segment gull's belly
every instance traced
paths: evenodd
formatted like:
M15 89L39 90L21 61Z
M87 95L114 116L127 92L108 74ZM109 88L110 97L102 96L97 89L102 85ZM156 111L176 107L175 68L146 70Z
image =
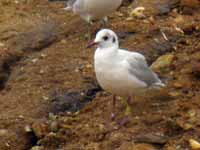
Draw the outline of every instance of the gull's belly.
M136 93L140 90L144 89L147 86L142 82L138 80L138 79L131 76L128 71L124 70L118 68L117 70L107 70L105 73L102 69L96 70L96 73L97 79L101 87L105 90L117 95L124 96L131 96L135 94L133 93Z
M122 0L87 0L87 5L85 5L85 10L95 18L100 18L106 16L116 10L120 5Z

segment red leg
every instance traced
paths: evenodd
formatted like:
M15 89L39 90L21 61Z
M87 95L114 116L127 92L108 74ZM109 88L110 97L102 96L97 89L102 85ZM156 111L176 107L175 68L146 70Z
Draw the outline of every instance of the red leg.
M131 113L131 101L132 97L130 96L129 96L126 102L127 102L126 110L125 111L125 116L117 123L121 126L125 126L130 120L129 119L130 116L129 116Z

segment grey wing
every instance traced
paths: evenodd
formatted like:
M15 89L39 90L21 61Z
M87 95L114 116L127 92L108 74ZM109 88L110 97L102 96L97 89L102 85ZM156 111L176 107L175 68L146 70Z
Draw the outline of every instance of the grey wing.
M161 80L158 77L148 66L145 57L141 55L137 55L137 57L135 56L130 57L127 59L127 63L128 62L130 66L129 70L131 74L138 78L140 80L144 82L149 86L159 84L157 85L162 84Z

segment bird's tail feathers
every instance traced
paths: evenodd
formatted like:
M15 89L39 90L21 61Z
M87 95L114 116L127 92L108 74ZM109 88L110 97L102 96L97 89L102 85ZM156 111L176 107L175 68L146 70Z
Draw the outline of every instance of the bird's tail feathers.
M153 89L158 89L166 87L166 85L165 84L161 82L156 82L158 83L154 83L152 86Z

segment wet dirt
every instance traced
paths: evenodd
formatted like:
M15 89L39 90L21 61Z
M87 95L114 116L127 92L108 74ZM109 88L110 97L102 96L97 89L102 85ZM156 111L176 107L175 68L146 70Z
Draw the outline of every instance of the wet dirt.
M156 70L162 77L166 78L167 87L159 92L139 96L135 98L131 106L133 110L128 122L122 128L116 123L124 117L125 105L124 100L118 97L117 104L117 116L114 122L110 120L112 96L97 85L93 68L93 58L94 50L86 49L86 45L100 28L104 28L98 21L93 26L89 26L77 16L62 9L65 3L34 0L13 1L9 0L0 0L0 7L0 121L0 150L7 150L39 149L50 150L60 149L65 150L145 150L190 150L189 139L194 139L200 142L200 105L199 101L200 73L200 15L198 7L188 6L186 1L170 1L166 0L149 2L144 0L134 2L128 1L115 13L109 17L109 24L105 27L113 29L119 36L121 47L140 52L146 56L149 65L156 61L159 57L168 54L173 55L173 61L163 69ZM149 8L144 11L145 18L128 20L131 10L138 6ZM199 5L196 0L194 5Z

